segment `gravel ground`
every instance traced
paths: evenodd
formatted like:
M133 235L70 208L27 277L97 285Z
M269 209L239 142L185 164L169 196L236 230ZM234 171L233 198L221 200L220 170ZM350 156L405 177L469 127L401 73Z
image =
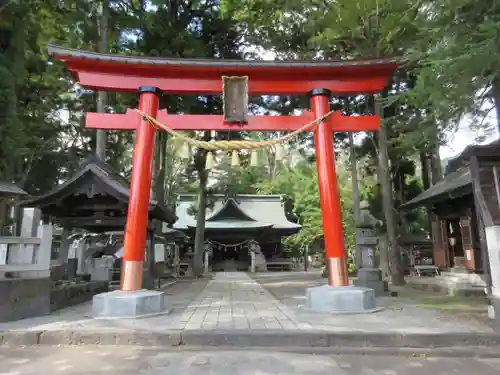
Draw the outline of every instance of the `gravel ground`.
M34 347L22 349L0 348L0 375L37 375L43 373L58 375L86 375L110 373L117 373L123 375L163 375L167 374L220 375L269 375L273 374L302 375L418 375L469 375L473 374L490 375L500 374L500 359L441 358L437 357L418 358L398 356L331 355L325 354L290 353L275 351L233 350L220 350L214 351L177 349L170 351L132 347Z

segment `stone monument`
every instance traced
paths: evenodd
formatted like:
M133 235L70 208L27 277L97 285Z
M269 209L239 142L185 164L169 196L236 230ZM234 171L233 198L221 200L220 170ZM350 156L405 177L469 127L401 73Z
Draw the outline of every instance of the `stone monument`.
M262 254L260 245L255 241L249 243L250 266L249 269L250 272L263 272L267 271L267 263L264 254Z
M211 244L207 243L206 242L204 249L204 273L208 273L210 270L210 257L212 254L212 248Z
M353 282L357 286L370 288L375 291L376 296L381 296L388 295L388 283L382 279L382 272L376 263L375 248L378 243L378 238L375 231L376 227L380 225L380 221L373 216L370 212L368 202L360 202L360 212L358 220L356 222L356 253L357 279Z
M250 272L255 273L256 269L255 264L256 259L254 250L251 246L249 251L250 257Z

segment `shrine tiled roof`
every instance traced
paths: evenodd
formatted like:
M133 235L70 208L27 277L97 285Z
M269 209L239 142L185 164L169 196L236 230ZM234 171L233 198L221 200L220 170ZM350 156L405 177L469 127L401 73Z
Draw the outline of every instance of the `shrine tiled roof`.
M13 183L5 181L0 181L0 199L1 197L5 197L24 196L28 194L28 193Z
M401 205L399 209L410 210L422 206L431 204L450 199L455 199L468 194L473 194L472 185L473 181L470 169L470 160L472 156L491 156L500 154L500 139L487 144L483 144L469 145L457 156L449 161L446 167L446 174L443 179L411 200Z
M20 202L20 207L37 207L44 211L44 209L58 204L62 200L73 195L78 195L82 193L82 187L97 184L103 187L105 192L118 200L127 204L130 196L129 183L126 179L115 171L107 164L92 156L85 161L77 172L70 177L66 182L57 186L51 191L43 195L31 198L27 200ZM169 209L165 208L158 202L154 200L150 200L149 207L149 212L153 218L166 222L173 223L176 218Z
M222 195L216 195L212 197L215 201L213 209L207 209L206 220L206 229L220 230L241 229L245 230L272 229L288 234L292 234L298 232L301 227L299 224L293 223L286 218L284 209L280 195L237 195L236 197L227 199ZM196 228L196 221L194 216L190 215L191 206L196 203L196 195L182 194L178 196L176 215L180 218L174 225L174 229L185 230Z

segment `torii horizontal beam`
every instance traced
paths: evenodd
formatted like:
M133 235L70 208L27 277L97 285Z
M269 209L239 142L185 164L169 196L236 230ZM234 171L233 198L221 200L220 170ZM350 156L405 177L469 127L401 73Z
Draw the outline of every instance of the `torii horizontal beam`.
M58 60L64 62L68 68L77 78L81 85L90 89L115 92L135 92L140 86L155 86L167 94L218 95L222 93L221 76L248 76L248 94L256 96L261 95L303 95L317 88L328 89L338 96L343 95L373 94L381 91L387 84L388 78L398 67L398 58L383 58L342 61L321 60L311 61L261 61L210 59L185 59L112 55L72 49L49 45L48 52Z
M166 110L159 110L156 119L174 130L185 131L206 131L210 130L219 131L293 131L315 120L314 114L310 111L304 111L303 115L293 116L249 116L247 124L233 124L224 122L222 115L182 115L168 114ZM86 114L86 128L113 130L135 130L140 123L140 115L137 111L128 109L125 114L91 113ZM336 112L325 121L334 132L378 131L380 126L379 116L343 116L340 112Z

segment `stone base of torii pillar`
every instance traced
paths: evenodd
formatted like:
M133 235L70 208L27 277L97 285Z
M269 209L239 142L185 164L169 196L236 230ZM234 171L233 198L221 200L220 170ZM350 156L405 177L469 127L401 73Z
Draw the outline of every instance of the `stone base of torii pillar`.
M371 215L369 211L369 206L367 202L360 202L360 215L356 222L357 231L356 235L357 253L358 278L354 282L355 285L343 286L333 286L327 285L319 287L307 289L306 296L306 308L321 312L336 313L371 313L384 309L376 307L376 296L387 295L387 283L382 280L382 275L381 270L375 267L375 247L378 242L374 229L379 224L378 220Z
M136 291L115 291L98 294L93 297L92 310L92 316L97 319L142 318L165 314L169 312L166 296L164 292L143 289Z
M349 314L370 313L382 310L382 308L377 307L375 293L374 289L354 286L336 286L324 285L324 286L309 288L306 291L306 303L305 308L314 311L341 314Z

